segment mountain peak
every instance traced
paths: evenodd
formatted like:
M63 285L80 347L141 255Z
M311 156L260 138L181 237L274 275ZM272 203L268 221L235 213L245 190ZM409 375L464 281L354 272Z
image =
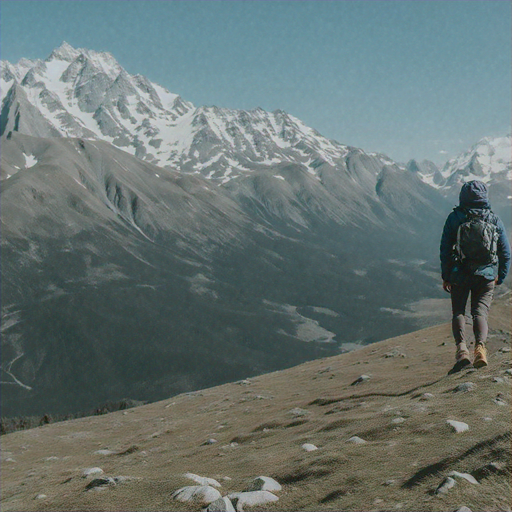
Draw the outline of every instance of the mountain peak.
M48 62L54 60L61 60L71 62L81 53L80 50L76 49L64 40L61 45L57 48L53 50L49 57L45 60Z

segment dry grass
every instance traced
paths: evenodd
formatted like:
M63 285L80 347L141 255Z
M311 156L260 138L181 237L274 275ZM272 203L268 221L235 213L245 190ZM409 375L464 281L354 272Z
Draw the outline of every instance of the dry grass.
M510 379L503 372L510 367L510 354L499 349L510 346L510 299L492 307L489 368L446 376L455 353L448 325L433 327L376 344L326 360L316 360L291 369L251 379L250 384L234 383L99 417L84 418L2 436L2 486L1 505L3 511L125 511L201 510L201 505L190 506L171 500L172 491L194 483L182 477L187 471L221 480L223 494L243 490L249 480L260 475L272 476L284 485L277 502L257 510L420 511L451 511L465 505L475 512L511 510L510 472ZM494 474L479 474L480 486L462 481L442 499L432 493L445 475L452 470L478 474L478 469L490 462L500 462L503 470ZM127 475L138 479L100 491L84 491L87 481L80 476L83 468L100 466L108 476ZM470 431L455 435L445 423L448 418L468 422ZM458 383L474 381L476 390L462 394L451 391ZM370 381L357 386L349 385L361 374L371 375ZM368 441L363 446L345 443L354 434ZM306 453L300 446L307 442L317 445L320 450ZM383 357L396 347L407 357ZM93 453L100 449L111 449L115 454L104 456ZM421 400L424 391L435 395L431 400ZM213 445L202 445L209 437L219 441ZM498 395L507 404L499 406L493 401ZM294 407L306 411L302 417L292 412ZM493 382L492 377L505 378L505 383ZM34 499L39 492L47 495L47 499ZM397 416L405 419L402 423L392 423Z

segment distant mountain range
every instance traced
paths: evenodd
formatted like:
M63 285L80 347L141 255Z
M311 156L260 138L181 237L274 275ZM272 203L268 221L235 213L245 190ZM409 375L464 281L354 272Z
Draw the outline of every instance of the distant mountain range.
M302 164L312 176L318 176L324 166L337 167L351 154L364 152L324 137L298 119L279 109L271 113L258 108L250 111L213 107L197 107L140 75L131 75L124 70L111 54L84 49L75 49L65 42L43 61L23 59L15 65L2 60L1 71L2 115L1 134L16 131L38 137L77 137L104 140L159 167L199 174L222 183L254 171L273 169L279 164ZM412 161L405 167L416 172L425 183L441 189L449 188L471 178L480 179L490 184L512 179L511 135L505 137L483 139L467 152L448 162L441 171L434 163ZM378 167L397 164L384 155L370 154L370 158L376 158Z
M465 172L462 159L441 172L428 163L401 165L380 154L374 154L327 139L286 112L244 111L194 106L143 77L128 75L110 54L75 49L65 43L44 61L2 62L1 164L2 238L2 402L4 415L62 413L88 409L105 401L126 398L148 401L289 366L309 359L330 355L432 323L433 316L415 314L414 305L422 299L440 297L437 257L439 234L451 206L450 183ZM482 170L491 187L510 182L510 172Z

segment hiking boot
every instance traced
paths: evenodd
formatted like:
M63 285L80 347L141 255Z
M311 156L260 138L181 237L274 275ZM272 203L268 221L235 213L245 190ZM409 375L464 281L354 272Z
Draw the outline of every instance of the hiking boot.
M460 343L457 347L455 358L456 360L455 364L451 370L450 369L449 375L460 371L467 366L471 364L470 355L465 343Z
M487 351L486 349L483 345L479 344L475 346L474 357L473 367L478 368L484 367L488 365L487 358Z

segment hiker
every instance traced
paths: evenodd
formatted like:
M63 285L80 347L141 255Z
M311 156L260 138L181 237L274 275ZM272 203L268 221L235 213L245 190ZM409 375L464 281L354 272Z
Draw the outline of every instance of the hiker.
M449 214L443 230L440 247L440 254L443 285L443 289L451 294L452 312L452 330L456 345L456 361L452 371L458 371L471 363L470 356L465 337L465 311L468 298L471 293L471 311L475 344L473 366L478 369L487 365L486 343L488 331L487 319L495 287L503 282L510 268L511 253L504 226L500 218L491 211L486 187L484 183L474 180L463 184L459 197L459 205Z

